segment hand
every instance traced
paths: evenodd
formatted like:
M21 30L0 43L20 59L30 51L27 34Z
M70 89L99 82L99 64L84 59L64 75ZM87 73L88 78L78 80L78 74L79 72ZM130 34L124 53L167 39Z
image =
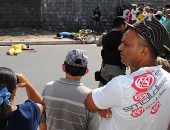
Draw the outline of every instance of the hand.
M112 113L110 108L108 109L102 109L98 110L99 115L104 118L111 118L112 117Z
M16 75L19 81L17 84L17 87L22 87L20 88L25 87L26 87L26 85L30 82L25 78L27 77L25 77L21 74L17 74L16 72Z

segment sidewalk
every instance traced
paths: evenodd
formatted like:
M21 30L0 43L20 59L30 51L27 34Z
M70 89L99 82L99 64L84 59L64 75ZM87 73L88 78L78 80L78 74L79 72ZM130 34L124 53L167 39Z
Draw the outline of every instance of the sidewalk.
M67 38L63 39L53 39L43 40L41 39L37 40L39 39L28 41L22 40L18 40L4 41L0 41L0 46L9 46L13 44L17 44L21 43L23 44L38 45L56 45L71 44L81 44L81 42L79 41L74 40L70 39L66 39Z
M70 39L69 38L57 39L53 38L56 36L57 32L54 32L40 29L24 28L15 28L11 29L0 29L0 46L9 46L13 44L17 44L22 43L22 44L39 45L55 45L72 44L83 44L79 41ZM98 37L100 36L96 36L96 39L100 38ZM91 44L95 44L95 41L94 43Z

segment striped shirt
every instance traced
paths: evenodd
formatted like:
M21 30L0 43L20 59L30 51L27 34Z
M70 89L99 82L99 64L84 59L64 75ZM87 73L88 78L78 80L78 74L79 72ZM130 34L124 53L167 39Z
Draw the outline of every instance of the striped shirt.
M84 105L84 101L87 95L91 90L83 85L80 81L71 80L63 78L62 78L58 81L52 81L46 84L46 86L43 91L43 96L45 104L46 110L46 121L47 129L50 130L97 130L99 126L100 120L100 119L97 113L92 113L87 110Z

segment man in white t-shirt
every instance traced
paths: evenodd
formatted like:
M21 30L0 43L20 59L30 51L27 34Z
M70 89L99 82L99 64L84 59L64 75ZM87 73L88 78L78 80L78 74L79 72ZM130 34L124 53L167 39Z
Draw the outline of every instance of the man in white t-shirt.
M126 20L127 16L127 15L129 11L127 6L125 5L123 5L123 18L125 18Z
M137 20L137 17L136 16L138 12L136 5L134 5L133 7L132 5L132 9L131 12L132 16L131 19L133 25Z
M132 69L132 73L128 75L124 75L118 76L114 78L104 86L102 88L98 88L89 93L85 101L86 108L90 111L97 111L103 118L99 130L167 130L169 125L170 117L170 95L169 97L170 89L170 74L161 67L161 65L157 65L156 59L159 55L163 54L166 42L169 40L169 35L167 31L161 23L152 16L149 18L147 17L135 25L130 27L124 35L122 39L121 43L118 48L120 52L121 56L121 61Z

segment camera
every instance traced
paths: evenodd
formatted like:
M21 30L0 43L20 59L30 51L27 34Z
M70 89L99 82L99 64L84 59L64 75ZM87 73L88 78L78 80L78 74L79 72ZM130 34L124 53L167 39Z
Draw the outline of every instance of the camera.
M19 83L19 78L17 76L17 83Z

